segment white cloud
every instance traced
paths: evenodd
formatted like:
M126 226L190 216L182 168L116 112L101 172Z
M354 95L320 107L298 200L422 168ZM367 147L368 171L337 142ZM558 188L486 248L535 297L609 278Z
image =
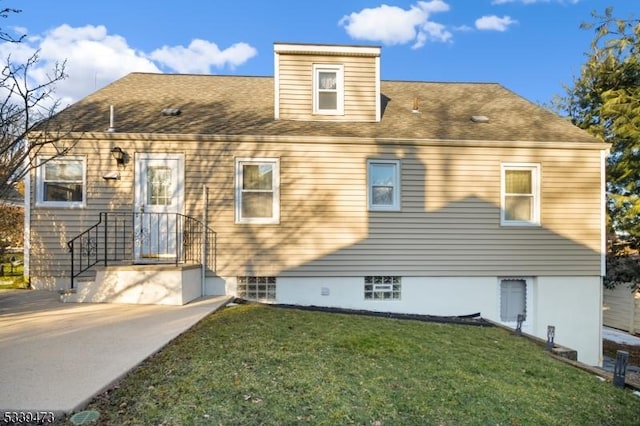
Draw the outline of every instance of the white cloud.
M473 31L473 28L467 25L461 25L459 26L453 27L454 32L455 31L462 32L468 32Z
M476 29L481 30L491 30L498 31L502 32L507 30L509 26L517 23L518 21L514 20L508 16L499 17L494 15L489 16L484 16L480 18L475 21L475 25Z
M165 46L152 52L148 57L180 73L206 73L210 72L211 66L222 68L226 65L233 68L244 63L257 54L257 50L251 46L245 43L237 43L224 50L221 51L216 44L205 40L194 39L187 48L180 46Z
M116 35L109 35L105 26L88 26L75 28L67 25L61 25L43 36L36 47L40 50L41 65L38 69L37 80L44 81L46 77L45 73L49 70L56 61L66 61L66 71L69 77L57 84L57 94L71 101L77 100L132 71L151 72L159 72L159 67L129 46L123 37Z
M441 24L434 22L428 21L423 24L421 28L417 35L417 39L416 43L411 48L419 48L423 46L427 41L432 40L436 40L445 42L451 40L452 34L448 31L447 31L445 26Z
M63 106L76 101L94 91L131 72L162 72L162 70L185 73L210 73L212 67L221 68L226 66L232 68L241 65L257 53L254 48L245 43L238 43L222 51L213 43L203 40L193 40L188 47L176 46L165 46L150 53L146 53L129 46L126 39L118 35L109 34L107 28L103 26L72 27L68 25L62 25L44 34L30 35L24 39L22 43L0 43L0 60L5 60L10 54L12 63L23 63L38 50L39 60L29 75L32 86L48 81L48 76L56 63L66 61L66 71L68 78L57 83L55 96L60 99ZM25 29L20 28L21 32L26 33Z
M446 42L451 40L452 35L444 25L430 20L431 14L450 10L450 6L442 0L432 0L430 1L419 1L408 9L403 9L399 7L384 4L375 8L366 8L343 17L339 22L352 38L380 42L387 45L404 44L413 42L413 48L422 47L427 41L435 41Z

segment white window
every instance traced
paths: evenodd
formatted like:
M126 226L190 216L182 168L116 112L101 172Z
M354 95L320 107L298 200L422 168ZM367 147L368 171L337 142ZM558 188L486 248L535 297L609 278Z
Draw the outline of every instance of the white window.
M236 159L236 223L279 224L279 159Z
M342 115L344 111L343 65L321 65L317 64L313 66L313 110L314 114Z
M54 158L38 158L38 162L39 166L36 170L36 206L63 207L84 207L86 204L86 161L84 157L66 156Z
M501 192L501 225L540 225L540 185L539 166L530 164L502 164L501 176L502 185Z
M369 210L394 211L400 210L400 160L368 160L367 164L368 174L368 202Z
M156 166L148 165L147 168L147 189L146 187L147 199L146 204L156 206L168 206L172 204L173 189L176 183L172 183L173 171L172 167L162 166Z

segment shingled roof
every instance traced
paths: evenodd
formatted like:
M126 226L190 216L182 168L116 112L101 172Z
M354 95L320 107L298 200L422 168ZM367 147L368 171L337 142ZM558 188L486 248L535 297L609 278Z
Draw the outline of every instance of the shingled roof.
M274 115L274 82L272 77L257 77L131 73L70 106L55 118L75 131L86 132L104 132L109 126L110 104L115 106L115 128L118 133L145 133L194 135L319 136L412 139L501 141L534 141L603 143L552 113L532 103L497 84L489 83L454 83L381 81L381 90L384 108L381 121L377 123L366 123L275 120ZM472 121L471 116L486 116L490 122L480 123ZM166 115L161 112L169 108L179 109L179 115ZM419 99L420 113L412 112L415 97Z

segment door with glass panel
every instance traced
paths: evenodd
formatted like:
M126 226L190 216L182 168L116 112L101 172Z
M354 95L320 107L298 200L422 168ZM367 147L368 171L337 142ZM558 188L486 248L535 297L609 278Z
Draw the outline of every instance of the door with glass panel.
M172 262L179 260L181 235L181 215L183 211L184 185L184 156L180 154L136 154L136 172L134 214L134 262L139 263Z

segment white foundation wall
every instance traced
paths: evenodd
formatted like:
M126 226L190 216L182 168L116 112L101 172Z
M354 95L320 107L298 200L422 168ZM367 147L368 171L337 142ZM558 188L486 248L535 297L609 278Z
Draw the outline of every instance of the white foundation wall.
M601 278L597 277L538 277L537 282L535 312L537 318L533 335L547 339L547 327L551 325L555 326L555 343L577 350L578 354L578 361L589 365L602 366L602 301L603 289Z
M293 278L277 277L276 303L310 306L336 307L349 309L447 316L480 313L482 317L500 323L500 279L510 277L402 277L402 300L390 301L364 300L364 277ZM546 340L548 324L555 326L555 343L578 351L578 361L590 365L602 365L602 286L600 276L592 277L527 277L527 318L522 331ZM235 279L227 279L226 293L236 295Z
M485 315L483 311L497 309L495 294L496 279L483 277L461 279L461 278L402 277L402 290L401 299L396 301L364 300L364 277L298 278L282 278L278 277L276 291L278 303L289 304L326 306L362 310L402 313L438 315L442 316L463 315L478 313Z
M30 277L30 286L35 290L39 290L58 291L66 289L69 287L70 279L68 278L44 277Z
M206 276L205 281L204 296L217 296L229 294L235 294L235 287L233 291L229 291L226 287L226 283L224 279L220 277L214 276Z

